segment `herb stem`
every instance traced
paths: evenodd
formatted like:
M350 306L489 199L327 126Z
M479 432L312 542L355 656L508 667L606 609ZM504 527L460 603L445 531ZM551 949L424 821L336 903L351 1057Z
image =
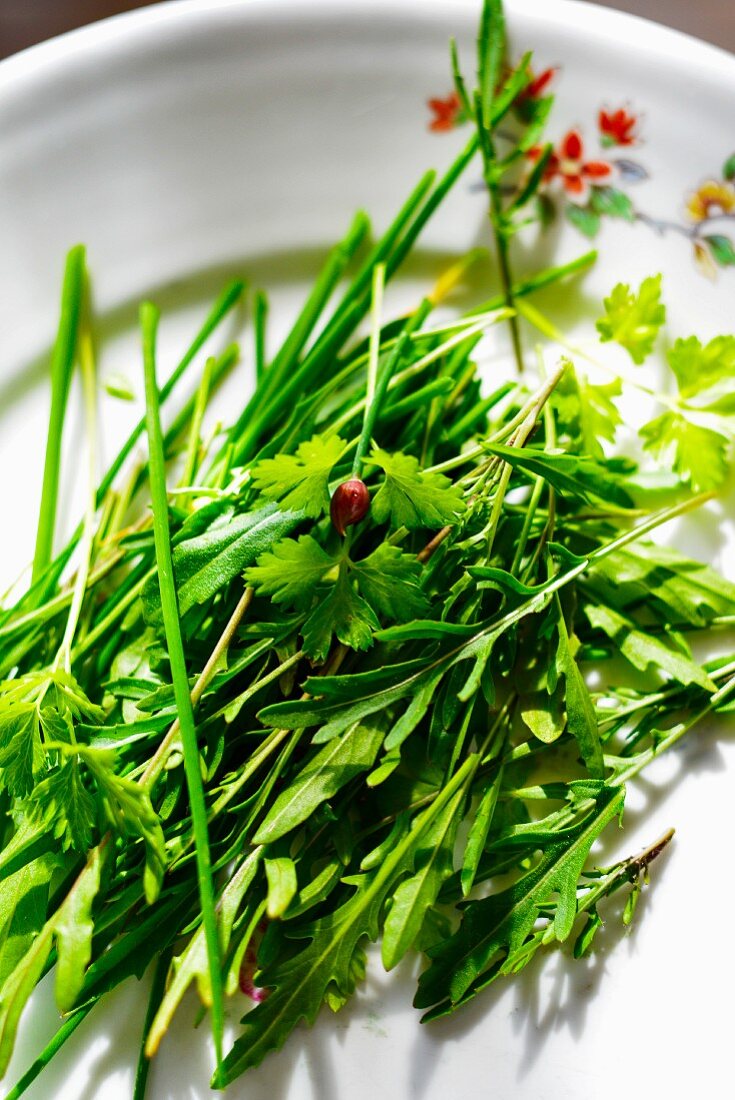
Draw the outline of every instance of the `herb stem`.
M146 421L149 443L149 465L156 554L164 626L180 728L195 847L200 900L212 990L212 1028L217 1067L222 1061L224 1016L222 975L205 801L195 723L184 654L171 552L165 467L156 376L155 346L159 312L151 303L144 303L141 310L146 401Z
M226 653L244 616L251 604L254 594L253 588L247 587L244 592L191 690L190 700L192 708L196 706L216 672L221 660ZM177 716L140 778L141 785L151 788L156 781L164 767L167 759L173 749L181 727L180 718Z
M77 245L67 254L62 293L60 319L51 362L51 406L47 438L40 509L31 581L32 585L39 580L51 562L55 528L60 475L61 445L64 420L77 346L79 321L86 284L86 254L83 246Z

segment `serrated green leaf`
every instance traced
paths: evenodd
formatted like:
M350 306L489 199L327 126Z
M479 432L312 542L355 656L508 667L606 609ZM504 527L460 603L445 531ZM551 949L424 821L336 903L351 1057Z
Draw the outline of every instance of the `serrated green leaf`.
M371 607L358 595L345 571L341 569L339 578L326 595L316 606L302 628L305 654L316 660L323 660L327 657L334 635L342 643L356 650L365 650L373 644L373 633L380 625Z
M275 601L304 611L312 601L316 588L330 569L335 567L335 559L325 552L311 535L302 535L297 539L285 539L279 542L269 551L259 557L256 564L245 571L245 581L261 594L272 596Z
M95 800L84 785L77 760L65 759L37 784L27 805L32 818L50 832L64 851L71 848L79 852L86 852L91 844L96 821L96 809Z
M356 950L364 938L377 939L381 913L387 896L401 877L411 868L415 851L425 834L455 795L474 775L479 760L476 756L468 759L431 805L419 815L412 830L393 850L373 875L363 876L353 895L336 910L297 930L288 925L294 938L308 938L308 945L294 955L277 958L272 965L265 966L260 980L270 991L269 996L242 1019L242 1031L213 1079L213 1087L222 1088L247 1069L260 1063L267 1054L280 1048L294 1028L302 1021L312 1025L329 989L334 989L342 999L354 990L356 978L353 963Z
M34 703L6 706L0 714L0 785L17 798L24 798L32 791L36 776L44 765L45 756L40 737L38 709Z
M604 453L600 441L614 442L618 426L622 423L622 418L613 399L622 394L622 385L618 378L607 384L597 385L589 383L586 377L580 374L569 364L558 383L549 402L556 413L557 425L560 434L567 435L574 445L574 449L594 458L602 458Z
M695 489L703 491L717 487L723 482L728 472L727 453L728 439L718 432L691 422L682 414L667 412L643 426L640 431L644 448L649 451L662 463L671 462L677 473Z
M283 509L302 512L305 517L316 518L329 509L329 482L331 471L339 460L345 448L345 443L338 435L329 436L315 435L312 439L301 443L293 455L285 454L263 460L254 467L252 474L253 483L267 499L280 503Z
M628 284L617 284L604 302L606 316L596 322L596 326L602 342L614 341L627 350L635 364L641 364L652 351L656 337L666 318L666 308L660 301L661 285L661 274L644 279L637 293L632 292Z
M449 1006L463 1003L479 991L498 956L510 958L521 949L533 929L540 912L553 898L557 898L552 924L554 938L562 942L570 934L577 911L577 890L580 876L593 843L603 830L622 810L624 795L623 790L603 788L595 813L561 839L553 840L547 845L537 864L510 887L481 900L468 903L463 910L462 923L455 934L431 953L432 963L421 976L414 1003L419 1009L445 1003Z
M710 567L687 557L673 548L647 542L624 547L594 565L590 575L592 579L602 576L607 584L607 593L619 595L615 605L622 610L648 598L659 616L664 616L674 624L689 622L696 626L703 626L715 617L735 614L735 586Z
M443 475L422 470L415 456L399 453L391 454L379 448L373 451L368 461L384 470L385 478L371 504L371 514L378 523L390 522L393 528L404 526L411 530L421 528L439 528L456 524L466 507L461 490Z
M128 835L140 837L144 841L146 857L143 882L147 900L151 904L158 895L166 865L166 856L164 839L160 818L153 808L148 790L137 782L116 773L114 769L115 754L109 750L94 749L90 746L76 746L76 750L88 766L96 782L102 811L112 827L122 836Z
M452 873L454 846L465 798L465 791L460 788L431 827L415 850L413 873L398 886L393 896L384 926L381 951L383 964L386 970L392 970L411 948L421 931L427 911L436 901L443 884Z
M356 723L341 736L330 741L310 759L285 790L281 792L256 833L253 843L262 844L271 843L307 820L321 804L331 798L357 775L372 767L385 737L385 721L381 716L362 722Z
M720 336L716 337L703 346L697 337L693 336L686 339L678 339L668 353L668 362L677 379L680 394L682 398L688 398L698 394L719 382L731 382L735 374L735 336Z
M708 674L701 666L684 654L669 647L660 639L637 628L634 622L608 607L590 604L584 607L585 614L593 628L601 630L614 642L621 655L640 671L647 671L650 667L657 668L683 685L695 683L710 693L715 690L715 686Z
M585 455L559 454L528 448L510 447L495 444L487 446L490 452L497 455L514 468L520 469L534 476L541 476L562 493L576 495L585 500L598 499L610 501L622 507L631 507L633 502L619 473L612 472L606 464Z
M169 980L165 994L151 1024L146 1040L146 1056L151 1057L155 1054L185 993L192 983L196 984L199 996L205 1007L212 1004L212 986L203 927L201 923L181 954L172 959ZM262 848L258 847L249 853L240 863L225 886L217 907L219 937L223 956L228 951L234 923L242 906L243 899L255 876L262 858Z
M389 619L400 622L422 617L428 611L429 601L419 586L421 566L416 556L404 553L397 547L384 542L367 557L351 564L362 595L377 613Z

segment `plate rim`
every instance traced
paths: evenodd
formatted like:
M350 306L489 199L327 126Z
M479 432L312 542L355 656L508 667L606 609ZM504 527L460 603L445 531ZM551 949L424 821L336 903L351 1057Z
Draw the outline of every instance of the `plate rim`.
M444 0L163 0L145 7L122 12L50 38L0 60L0 101L59 77L61 70L94 58L95 52L120 56L141 40L183 31L236 14L244 20L273 17L341 18L347 21L377 15L386 20L415 12L417 18L444 22L456 18L477 18L481 0L453 0L450 8ZM635 49L670 63L684 63L688 69L729 81L735 90L735 53L644 17L582 0L506 0L506 14L511 24L517 19L536 26L532 33L542 36L544 26L557 31L564 25L577 38L591 33L611 40L610 45L635 42Z

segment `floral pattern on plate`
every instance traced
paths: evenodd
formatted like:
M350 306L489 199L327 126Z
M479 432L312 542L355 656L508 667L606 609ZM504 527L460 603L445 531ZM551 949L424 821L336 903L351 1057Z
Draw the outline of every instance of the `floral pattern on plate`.
M550 149L537 202L537 214L543 226L549 225L561 210L578 231L592 240L599 232L604 218L619 218L631 223L640 223L659 234L677 233L690 243L694 262L698 270L708 278L715 279L719 268L735 267L735 153L727 157L719 173L707 177L684 194L680 216L668 219L641 210L628 192L636 184L649 178L649 171L631 150L644 144L641 132L642 115L627 103L613 108L603 105L597 113L595 138L590 142L579 127L572 128ZM428 129L436 133L452 131L467 121L459 96L453 91L445 98L428 99L431 116ZM549 66L533 78L514 104L516 110L522 117L531 104L546 95L559 69ZM530 166L545 154L546 146L535 145L526 153Z

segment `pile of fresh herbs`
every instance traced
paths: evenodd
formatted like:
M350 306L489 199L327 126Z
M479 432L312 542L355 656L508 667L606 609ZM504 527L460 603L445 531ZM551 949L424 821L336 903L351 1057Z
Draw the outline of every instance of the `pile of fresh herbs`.
M647 867L669 836L638 856L600 869L589 864L594 841L623 813L626 783L703 719L732 709L735 657L701 663L691 642L735 622L735 588L708 568L650 540L659 525L698 506L728 471L735 337L678 340L668 354L678 394L649 394L665 411L641 429L642 445L668 467L666 507L651 510L652 490L633 460L612 454L621 425L619 376L595 385L568 360L552 365L522 346L519 316L553 338L562 338L532 302L534 291L585 270L594 255L516 282L509 262L513 235L531 220L549 149L541 144L552 99L520 100L531 77L528 57L508 68L500 0L487 0L478 39L478 88L470 92L453 50L455 85L474 136L443 178L425 175L385 233L368 248L369 220L361 213L330 255L282 346L266 357L267 298L252 297L256 389L235 423L201 439L209 399L239 356L234 346L207 360L182 411L162 429L161 408L245 288L228 285L170 377L159 389L156 357L157 309L146 302L140 311L146 414L99 485L95 468L96 373L84 250L69 254L52 369L52 402L36 549L29 586L0 612L0 796L4 827L0 864L0 1067L6 1069L23 1009L38 981L53 967L63 1024L10 1096L18 1097L108 991L153 967L134 1096L143 1098L149 1063L190 985L210 1015L216 1057L213 1084L221 1088L283 1044L297 1024L343 1006L365 974L367 943L379 940L386 969L417 948L427 957L414 1002L430 1020L454 1011L498 978L523 968L541 947L573 938L577 956L589 950L602 921L599 903L620 889L629 891L624 918L629 922ZM409 314L386 319L381 300L432 214L477 155L482 164L502 281L496 298L451 321L436 319L435 309L466 268L463 258ZM84 390L91 459L87 514L64 550L54 552L61 441L70 382L78 363ZM618 342L640 364L651 351L665 317L659 276L634 289L617 285L600 309L599 339ZM510 324L517 368L490 393L480 382L481 339ZM223 1021L228 997L244 1012L240 1036L223 1051ZM148 460L128 460L145 432Z

